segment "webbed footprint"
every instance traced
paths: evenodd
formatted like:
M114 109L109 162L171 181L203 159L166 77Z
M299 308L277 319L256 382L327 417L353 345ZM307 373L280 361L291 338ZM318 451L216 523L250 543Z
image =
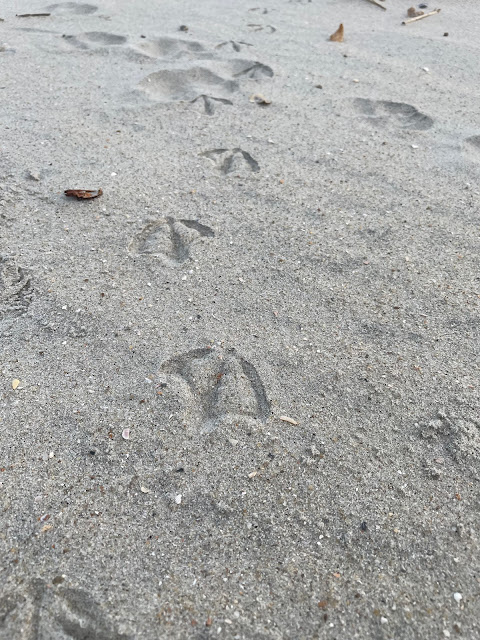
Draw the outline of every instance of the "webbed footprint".
M129 251L134 254L147 255L163 259L167 263L174 266L182 263L189 259L191 246L202 237L214 237L214 231L209 227L194 220L175 220L171 216L163 219L149 223L133 238L129 245Z

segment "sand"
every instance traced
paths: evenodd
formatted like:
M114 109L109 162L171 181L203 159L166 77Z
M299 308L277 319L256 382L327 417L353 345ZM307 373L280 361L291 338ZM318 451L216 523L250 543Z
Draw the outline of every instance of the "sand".
M480 459L479 365L479 201L480 123L478 116L480 3L441 3L442 13L402 27L409 4L386 0L387 12L364 0L261 1L103 0L98 4L3 0L0 9L0 295L1 374L0 441L0 639L5 640L145 640L165 638L311 639L480 637L479 501ZM104 195L90 201L64 197L64 189L101 189ZM328 41L341 22L346 30L344 43ZM257 92L272 102L263 105L249 100ZM15 14L37 12L50 16L21 18Z

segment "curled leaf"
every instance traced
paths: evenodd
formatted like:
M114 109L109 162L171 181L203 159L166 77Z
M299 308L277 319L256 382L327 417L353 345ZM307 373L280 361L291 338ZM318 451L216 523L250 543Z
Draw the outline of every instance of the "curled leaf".
M68 189L64 191L64 192L67 197L75 197L78 199L92 199L101 196L103 193L102 189L94 190L72 189Z
M331 35L329 39L330 41L339 42L343 42L344 40L344 28L343 23L341 23L336 31Z

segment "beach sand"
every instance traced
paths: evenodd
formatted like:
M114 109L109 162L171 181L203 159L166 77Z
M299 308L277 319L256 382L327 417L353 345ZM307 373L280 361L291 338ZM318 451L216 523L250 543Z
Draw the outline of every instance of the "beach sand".
M479 301L480 43L480 3L473 1L442 3L440 14L403 26L409 3L386 0L386 11L364 0L261 1L100 0L100 4L3 0L0 9L0 331L0 639L5 640L145 640L167 638L311 639L480 638L479 522L480 518ZM64 189L100 189L104 194L90 201L64 197ZM343 22L344 43L328 41ZM21 18L15 14L39 12L51 15ZM250 100L261 93L271 104Z

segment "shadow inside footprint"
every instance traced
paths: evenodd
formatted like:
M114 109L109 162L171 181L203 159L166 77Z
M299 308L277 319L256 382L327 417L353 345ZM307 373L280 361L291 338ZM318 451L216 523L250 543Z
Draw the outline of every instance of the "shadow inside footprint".
M468 157L470 159L474 161L480 161L480 135L475 135L469 137L465 139L464 144L464 151Z
M75 36L69 35L64 35L63 38L70 44L78 48L86 50L94 47L115 46L123 45L127 42L127 38L124 36L103 32L85 32L87 33L82 33Z
M227 48L227 49L231 48L232 50L236 52L240 52L244 46L249 47L253 46L254 45L243 41L235 41L232 40L228 41L222 42L215 46L216 49Z
M10 317L17 317L23 315L27 310L33 295L30 278L23 269L19 268L13 259L0 258L0 320Z
M186 57L191 58L212 58L213 54L200 42L169 37L161 37L143 41L133 46L137 51L147 56L154 58L160 58L174 60Z
M359 112L366 116L368 121L373 124L386 126L390 123L399 128L417 130L426 130L432 127L434 123L433 119L418 110L413 106L405 103L386 101L379 101L361 98L357 98L354 102L355 106Z
M262 79L266 77L273 77L274 73L271 67L257 61L245 60L232 60L231 62L232 74L234 78L243 77L258 79Z
M67 2L59 3L48 5L45 9L47 12L61 15L63 14L67 15L71 14L78 15L86 15L91 14L97 11L98 7L92 4L85 3Z
M219 98L203 94L195 98L190 102L195 103L200 101L203 103L204 111L207 115L213 115L216 110L216 105L220 104L227 105L233 105L232 101L225 98Z
M202 95L214 94L216 98L226 98L238 89L238 83L234 80L225 78L206 68L193 66L184 68L170 69L165 69L152 73L140 82L139 86L147 95L159 101L163 102L192 101Z
M221 353L209 348L199 348L173 358L162 365L161 370L165 373L180 377L186 384L192 397L188 401L187 411L191 413L193 418L204 432L210 432L215 429L219 422L225 419L234 419L240 417L251 418L265 422L270 414L270 404L266 396L264 386L254 366L231 349Z
M128 247L131 253L149 255L161 258L169 264L178 265L189 259L191 245L201 237L214 237L214 231L209 227L194 220L178 220L169 217L147 224L134 238Z
M131 636L117 632L101 608L86 591L79 589L52 589L50 584L48 588L43 580L34 579L25 587L23 594L11 594L0 601L0 638L25 638L39 640L50 638L66 640L131 640Z
M215 168L225 175L232 173L240 173L246 170L254 172L258 172L260 169L258 162L247 152L239 148L235 148L233 149L214 149L201 153L200 155L208 158L215 164Z

